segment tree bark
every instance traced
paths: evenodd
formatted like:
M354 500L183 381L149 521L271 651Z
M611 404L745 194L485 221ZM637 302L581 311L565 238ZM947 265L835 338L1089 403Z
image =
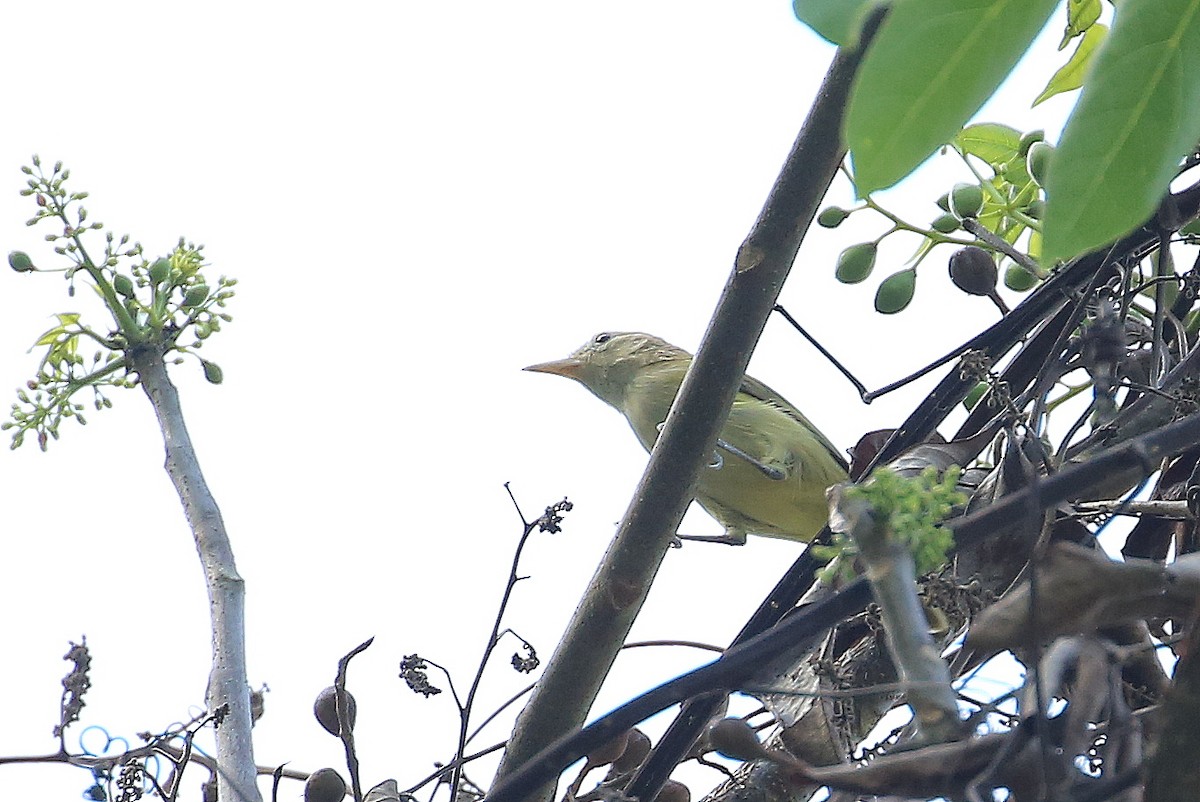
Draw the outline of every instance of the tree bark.
M206 699L211 713L228 707L216 729L218 798L226 802L259 802L251 732L250 691L246 673L244 583L237 571L233 553L218 506L207 485L185 424L177 391L169 377L161 354L145 346L131 354L132 365L157 416L166 451L165 468L181 500L201 562L210 604L213 659Z

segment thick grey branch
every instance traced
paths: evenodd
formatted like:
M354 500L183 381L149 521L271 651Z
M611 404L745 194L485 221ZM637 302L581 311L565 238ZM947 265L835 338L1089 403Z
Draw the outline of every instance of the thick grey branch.
M228 711L217 730L218 795L220 799L258 802L260 797L255 781L256 773L251 738L250 690L245 668L244 609L244 583L236 569L232 548L218 507L203 476L185 424L177 391L169 377L161 354L144 347L132 355L132 363L157 416L166 451L165 467L181 500L201 562L210 603L213 658L206 701L213 712L228 705Z
M840 134L842 114L861 52L839 52L755 225L737 253L734 268L618 532L514 730L496 780L505 778L555 740L580 727L637 614L692 496L699 472L711 454L751 354L794 261L802 239L844 155ZM550 799L553 788L548 784L523 796L527 799ZM648 787L660 785L657 777L640 781ZM661 762L674 765L674 756Z

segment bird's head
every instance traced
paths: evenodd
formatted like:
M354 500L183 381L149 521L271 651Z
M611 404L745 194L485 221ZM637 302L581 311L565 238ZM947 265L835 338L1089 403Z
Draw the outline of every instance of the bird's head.
M575 379L604 401L621 410L627 389L645 368L658 363L691 358L689 353L653 335L637 332L603 332L596 335L567 358L529 366L523 370L552 374Z

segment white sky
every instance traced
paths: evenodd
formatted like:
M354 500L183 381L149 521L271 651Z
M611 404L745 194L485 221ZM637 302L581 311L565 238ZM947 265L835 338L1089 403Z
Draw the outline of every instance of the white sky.
M646 329L694 349L744 237L806 112L833 51L795 22L788 2L440 3L64 3L6 7L0 41L6 121L0 132L1 244L53 265L44 229L23 226L33 209L18 171L32 153L66 162L93 218L140 240L152 256L168 252L180 234L206 244L212 272L239 278L232 323L203 350L225 369L224 386L208 386L194 365L174 370L206 475L222 507L248 591L250 680L271 686L255 747L259 764L344 770L340 745L311 719L311 701L333 678L338 657L372 634L376 644L351 665L365 785L393 776L405 787L451 756L458 723L447 694L425 701L396 678L401 655L417 652L453 669L460 689L469 685L520 528L502 485L508 481L529 517L567 494L576 504L561 534L533 539L507 621L547 657L623 512L646 458L622 420L578 386L518 368L565 355L598 329ZM201 574L181 510L162 467L162 443L143 395L126 391L84 429L69 423L50 451L0 452L7 568L0 592L5 699L0 756L51 751L67 643L86 633L95 661L84 720L122 738L167 727L201 705L209 663L208 617ZM872 387L938 356L997 317L987 300L961 297L945 277L946 250L923 264L915 302L904 314L884 319L870 310L876 280L901 267L916 242L885 246L876 278L853 288L832 281L835 253L856 240L847 227L807 242L781 300ZM633 637L726 642L796 555L798 545L757 539L742 549L695 544L670 554ZM901 419L933 381L864 408L846 382L780 320L772 320L751 369L807 411L840 447ZM68 299L60 276L3 274L0 295L0 389L24 383L38 359L26 350L59 311L97 311L87 289ZM1057 15L1035 61L983 118L1055 130L1072 99L1026 108L1062 57L1053 51L1063 19ZM598 712L709 658L693 650L643 649L621 658ZM89 784L86 772L60 766L0 767L0 798L74 799ZM528 681L507 668L507 645L486 677L476 721ZM916 189L905 215L920 222L939 213L930 200L966 174L950 170ZM510 719L503 717L473 747L500 741ZM686 531L718 531L702 512L691 513ZM471 773L487 783L492 763ZM882 231L876 219L856 239ZM280 798L300 798L296 782Z

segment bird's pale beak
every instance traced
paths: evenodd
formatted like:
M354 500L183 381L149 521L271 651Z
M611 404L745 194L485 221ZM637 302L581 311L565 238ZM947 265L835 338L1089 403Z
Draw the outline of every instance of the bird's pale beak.
M582 360L573 357L532 365L522 369L526 371L546 373L579 380L582 368L584 364Z

